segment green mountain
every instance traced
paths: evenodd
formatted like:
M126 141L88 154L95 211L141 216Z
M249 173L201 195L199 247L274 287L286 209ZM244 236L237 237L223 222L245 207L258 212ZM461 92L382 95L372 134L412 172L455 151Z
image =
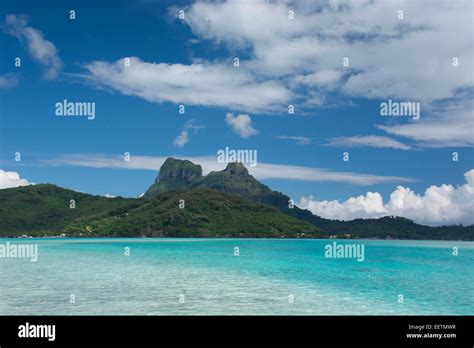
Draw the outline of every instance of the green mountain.
M240 195L253 202L271 205L277 208L282 212L317 227L326 233L326 236L335 235L339 237L358 238L370 238L421 239L474 240L474 225L468 226L457 225L433 227L418 224L406 218L389 216L376 219L357 219L350 221L331 220L314 215L310 211L301 209L295 206L290 208L290 197L279 192L274 191L251 176L245 166L240 163L229 163L224 171L212 172L203 178L201 168L188 161L182 161L168 158L160 170L160 176L156 179L159 183L163 169L167 170L164 175L170 181L180 181L167 171L177 172L176 168L171 170L175 166L188 168L190 164L199 168L199 174L186 181L181 188L207 187L217 190ZM148 197L153 197L153 193L148 190ZM164 185L161 193L166 191Z
M51 184L34 185L0 190L0 236L13 236L25 234L32 235L56 235L64 230L66 226L76 219L87 219L102 214L106 211L113 211L119 213L141 205L140 201L135 199L117 198L112 199L101 196L96 196L62 188ZM74 208L71 208L71 200L74 200Z
M96 237L104 236L113 237L132 237L136 236L161 237L273 237L277 238L322 237L323 233L313 225L283 213L273 206L252 202L238 195L202 187L164 192L147 199L108 198L86 194L47 184L36 185L0 190L0 236L43 236L65 234L69 236ZM71 209L71 199L76 205Z
M274 191L254 178L241 163L231 163L223 170L203 176L201 167L189 161L168 158L163 165L156 180L145 193L144 197L139 199L109 198L77 192L48 184L44 184L0 190L0 236L15 236L24 235L41 236L65 234L69 236L90 236L131 237L135 236L172 237L275 237L298 238L327 238L332 235L344 238L370 238L474 240L474 226L449 226L431 227L417 224L410 220L398 217L386 217L378 219L358 219L350 221L327 220L290 204L290 198L282 193Z
M474 225L466 226L459 225L437 226L435 227L418 224L411 220L402 217L392 216L388 216L375 219L357 219L349 221L331 220L314 215L307 210L297 209L292 209L289 213L290 215L307 222L318 227L329 235L335 235L345 238L347 237L352 238L367 239L371 238L382 239L388 238L399 239L428 240L474 240Z
M66 226L65 230L75 235L86 233L87 229L92 230L94 235L115 236L190 237L295 237L305 236L320 237L324 234L314 226L283 213L274 207L268 205L253 203L240 196L205 188L193 188L195 189L165 192L152 199L143 200L142 205L118 214L114 210L98 216L81 218Z
M273 191L267 186L261 183L251 176L243 164L239 163L229 163L223 171L211 172L206 176L202 176L202 170L200 166L186 160L184 161L171 158L168 158L160 169L160 173L155 182L145 193L145 198L150 198L155 196L160 193L167 192L178 189L190 189L200 187L210 188L216 190L240 195L252 201L276 206L280 208L288 206L289 202L289 197L279 192Z

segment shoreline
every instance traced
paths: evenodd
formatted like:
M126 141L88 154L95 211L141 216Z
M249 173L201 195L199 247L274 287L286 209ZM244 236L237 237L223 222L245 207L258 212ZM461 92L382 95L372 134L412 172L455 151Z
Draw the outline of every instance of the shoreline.
M89 240L93 239L130 240L134 239L139 240L183 240L181 241L190 240L263 240L291 240L295 241L306 240L310 240L345 241L343 240L352 241L392 241L431 242L474 242L474 240L450 240L446 239L442 240L438 239L400 239L392 238L388 239L372 238L284 238L250 237L105 237L101 236L95 237L88 237L76 236L72 237L52 236L30 236L10 237L0 236L0 239L38 239L42 240L53 239L63 240L72 239L80 239Z

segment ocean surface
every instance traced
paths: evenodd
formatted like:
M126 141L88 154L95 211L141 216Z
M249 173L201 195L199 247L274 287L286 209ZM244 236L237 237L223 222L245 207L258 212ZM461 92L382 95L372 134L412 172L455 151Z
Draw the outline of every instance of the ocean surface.
M338 244L364 244L364 261L360 262L355 258L327 258L324 247L335 240L228 239L0 239L0 244L17 243L37 244L38 248L38 261L34 262L27 258L0 257L0 315L427 315L444 314L451 315L474 315L474 242L438 241L414 241L336 240ZM458 248L458 256L453 256L453 246Z

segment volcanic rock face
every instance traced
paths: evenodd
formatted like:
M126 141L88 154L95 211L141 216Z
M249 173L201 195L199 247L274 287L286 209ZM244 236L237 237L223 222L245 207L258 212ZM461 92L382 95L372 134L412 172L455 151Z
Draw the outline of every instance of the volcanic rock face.
M232 175L249 175L249 173L247 169L242 163L235 162L233 163L229 163L225 169L224 172L227 172Z
M194 182L199 181L202 177L202 167L186 160L180 160L172 158L168 158L161 167L159 174L153 185L149 188L145 194L145 197L151 197L163 192L186 188L190 187Z
M192 162L185 160L184 161L171 158L168 158L165 162L161 168L157 181L183 183L185 184L191 182L195 178L200 178L202 175L202 169L200 165L193 164Z
M165 161L155 182L148 190L145 195L146 198L151 198L161 193L182 189L203 188L210 188L216 190L240 195L250 200L250 201L273 205L279 208L284 208L288 206L290 198L279 192L273 191L267 186L261 183L253 177L242 163L236 162L228 163L224 170L211 172L206 176L202 176L202 170L200 166L186 160L181 160L170 158Z

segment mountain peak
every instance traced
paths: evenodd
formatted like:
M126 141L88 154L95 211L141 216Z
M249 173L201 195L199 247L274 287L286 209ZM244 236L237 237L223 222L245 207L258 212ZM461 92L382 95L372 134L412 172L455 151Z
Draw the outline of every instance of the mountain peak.
M157 181L167 181L172 180L185 183L191 181L193 178L202 176L202 169L200 165L197 165L188 160L183 160L172 158L167 158L163 164L160 169L159 174Z
M146 197L150 197L162 192L186 188L192 183L202 178L202 167L191 162L191 161L172 158L167 158L159 170L159 174L154 183L147 191L144 196Z
M237 175L249 175L248 169L241 163L239 162L230 162L232 163L228 163L227 167L225 168L224 172L229 172L230 174Z

